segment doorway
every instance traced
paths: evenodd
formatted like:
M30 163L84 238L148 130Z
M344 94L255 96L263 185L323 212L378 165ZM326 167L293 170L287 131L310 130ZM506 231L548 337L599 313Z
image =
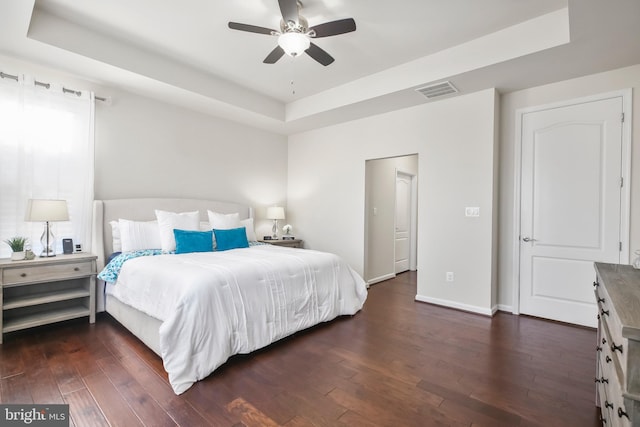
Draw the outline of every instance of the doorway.
M560 321L594 327L597 323L595 302L590 284L594 277L593 262L617 263L628 262L629 168L629 133L625 131L624 114L631 107L624 91L521 111L518 115L520 157L516 164L520 166L519 192L520 200L517 249L519 268L514 303L517 312Z
M365 170L365 219L364 278L369 285L395 277L396 273L409 270L416 270L417 250L417 194L418 154L367 160Z

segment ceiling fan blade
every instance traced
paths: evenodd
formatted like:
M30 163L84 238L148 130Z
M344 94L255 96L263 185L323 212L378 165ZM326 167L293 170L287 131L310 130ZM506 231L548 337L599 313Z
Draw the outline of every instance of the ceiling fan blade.
M311 43L309 48L305 52L315 60L321 64L327 66L334 62L334 58L325 51L313 43Z
M337 35L355 31L356 29L356 24L353 18L348 18L346 19L338 20L320 24L309 29L315 31L315 38L325 37Z
M278 0L281 13L285 23L292 21L297 25L299 21L298 14L298 9L297 0Z
M276 46L276 47L263 61L263 63L269 64L273 64L279 60L285 53L285 52L280 46Z
M262 34L271 35L276 31L268 28L234 22L229 22L228 24L229 28L236 30Z

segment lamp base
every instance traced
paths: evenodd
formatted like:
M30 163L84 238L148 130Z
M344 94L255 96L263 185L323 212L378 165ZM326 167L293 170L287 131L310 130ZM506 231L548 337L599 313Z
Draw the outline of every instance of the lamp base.
M51 224L47 221L45 224L45 229L41 237L41 242L43 249L39 257L55 257L55 237L52 231Z

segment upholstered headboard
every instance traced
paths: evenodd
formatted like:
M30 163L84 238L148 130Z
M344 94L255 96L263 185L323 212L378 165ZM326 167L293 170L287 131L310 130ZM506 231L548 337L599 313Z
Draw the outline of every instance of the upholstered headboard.
M189 199L154 198L140 198L138 199L95 200L93 208L92 253L98 256L97 262L98 272L105 266L105 260L113 253L112 240L112 232L109 221L121 219L119 218L140 221L156 220L155 209L175 212L187 212L200 210L201 221L208 221L207 209L224 214L238 212L241 219L253 217L252 209L248 206L232 203L211 200Z

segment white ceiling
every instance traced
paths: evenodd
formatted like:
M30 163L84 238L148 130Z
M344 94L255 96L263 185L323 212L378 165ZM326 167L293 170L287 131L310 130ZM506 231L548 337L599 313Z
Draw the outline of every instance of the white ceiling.
M305 0L302 12L311 25L349 17L356 19L357 31L314 41L332 55L336 61L325 68L306 55L296 58L284 57L273 66L261 62L276 45L276 37L230 30L226 23L233 21L278 29L280 16L277 0L82 0L4 0L0 6L0 53L54 67L107 86L114 86L240 122L287 134L429 101L413 91L414 87L449 79L464 93L491 87L509 91L629 65L640 63L640 0L402 0L391 2L364 0Z

